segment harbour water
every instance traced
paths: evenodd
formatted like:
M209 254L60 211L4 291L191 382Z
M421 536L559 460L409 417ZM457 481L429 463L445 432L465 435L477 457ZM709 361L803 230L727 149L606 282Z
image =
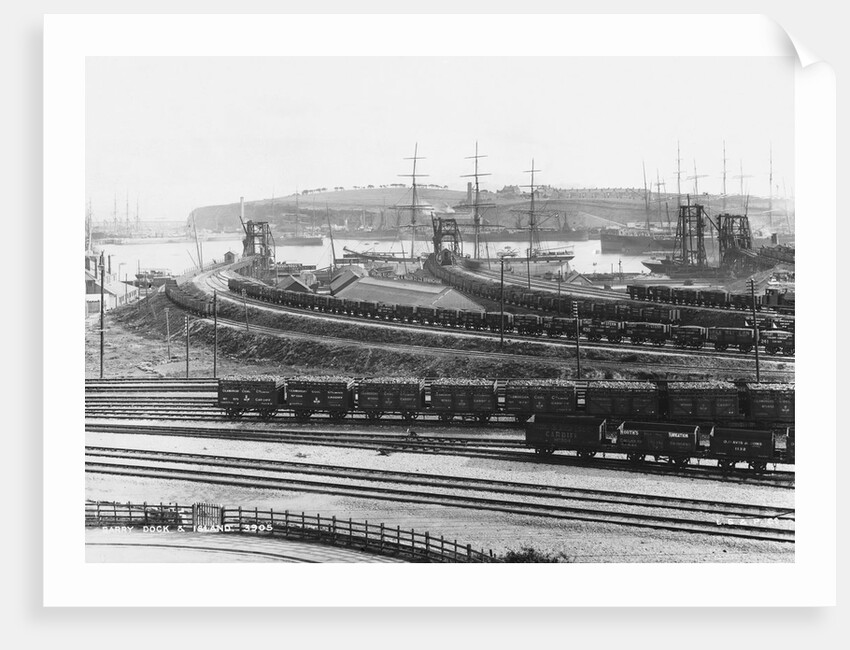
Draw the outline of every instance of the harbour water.
M125 275L131 280L139 269L167 269L177 275L195 266L196 251L194 241L135 244L107 244L97 248L112 257L112 268L123 280ZM599 239L575 242L546 242L546 248L571 247L575 255L569 267L581 273L647 273L641 262L652 254L628 255L601 253ZM276 246L277 262L299 263L323 268L331 265L331 241L326 237L321 246ZM334 247L337 259L344 256L343 246L355 251L390 251L409 254L411 241L373 241L349 239L341 240L334 239ZM203 259L205 264L222 260L225 253L229 251L242 254L242 240L235 237L231 240L215 240L202 242ZM485 263L489 260L494 268L498 267L497 253L508 248L523 256L526 250L517 242L497 242L482 243L481 257ZM432 251L431 241L416 241L416 253L420 254ZM471 253L472 245L466 242L464 249L466 253Z

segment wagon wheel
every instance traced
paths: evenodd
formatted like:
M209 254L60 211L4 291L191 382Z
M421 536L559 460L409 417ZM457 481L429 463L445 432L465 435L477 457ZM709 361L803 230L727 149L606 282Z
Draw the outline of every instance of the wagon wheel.
M382 414L381 412L375 411L366 411L366 416L368 420L377 420L381 418Z
M336 421L344 419L347 415L347 411L343 410L334 410L329 413L331 419Z
M637 453L628 453L627 456L627 460L632 463L642 463L646 458L645 454Z
M294 417L298 420L309 420L312 414L312 412L308 410L296 409L294 411Z
M654 343L655 346L660 347L664 347L666 343L666 341L662 339L659 339L654 342Z
M670 461L674 466L682 468L688 465L690 461L690 458L686 456L676 456L670 458Z
M718 460L718 465L721 470L726 471L733 469L735 465L735 462L731 460Z
M749 464L750 469L756 472L764 472L767 467L767 463L763 461L751 461L747 464Z
M743 353L749 353L753 348L754 347L750 344L742 344L739 346L739 350Z
M276 409L264 409L260 411L260 418L264 420L269 420L273 418L276 413Z
M549 447L538 447L534 449L536 454L545 457L552 456L556 449Z
M531 414L525 413L518 413L514 415L516 421L520 423L523 423L527 421L531 416Z
M486 423L490 421L491 417L491 413L481 413L476 416L478 421L482 423Z
M596 451L590 450L579 450L577 453L579 459L584 460L589 460L596 456Z
M454 414L449 412L447 413L440 413L439 417L441 421L448 422L452 420L454 416Z
M411 411L404 411L403 410L402 415L403 420L407 421L411 421L416 419L418 417L418 413Z

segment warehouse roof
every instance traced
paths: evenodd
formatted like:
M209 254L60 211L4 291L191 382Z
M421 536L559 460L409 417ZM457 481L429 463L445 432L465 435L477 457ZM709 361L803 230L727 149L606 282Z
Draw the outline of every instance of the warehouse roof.
M302 292L309 292L312 290L302 280L291 275L286 275L277 284L277 289Z
M334 291L335 296L347 299L389 303L414 306L437 307L451 309L458 309L481 310L481 306L452 288L437 284L396 280L385 280L372 277L362 277L348 284L338 291Z

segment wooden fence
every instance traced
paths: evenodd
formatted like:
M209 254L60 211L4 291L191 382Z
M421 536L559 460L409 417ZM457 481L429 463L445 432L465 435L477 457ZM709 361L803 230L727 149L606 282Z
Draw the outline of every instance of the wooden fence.
M477 550L466 544L422 532L363 521L284 511L222 507L208 504L180 505L123 504L108 502L88 502L86 506L86 527L120 526L172 526L171 532L176 532L176 526L183 526L186 531L268 535L285 539L303 540L337 546L343 546L377 554L404 558L412 562L448 562L475 563L498 562L492 551Z

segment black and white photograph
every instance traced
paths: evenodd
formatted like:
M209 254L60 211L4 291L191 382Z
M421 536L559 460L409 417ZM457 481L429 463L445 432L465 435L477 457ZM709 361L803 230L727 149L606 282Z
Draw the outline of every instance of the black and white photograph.
M90 58L86 70L86 553L89 561L504 562L794 562L795 185L793 171L793 59L561 58L166 58Z
M446 571L425 564L483 564L493 590L513 564L556 565L547 570L597 583L592 601L605 600L604 579L651 567L669 580L709 572L772 584L801 560L797 523L813 517L798 495L796 411L811 408L813 355L796 361L796 250L807 248L820 219L807 206L800 156L810 154L800 130L801 60L772 25L755 21L769 35L715 56L699 46L687 55L652 47L637 57L585 43L552 55L544 48L467 56L454 47L403 50L289 48L210 51L214 28L191 53L167 46L91 49L76 67L85 101L76 135L84 150L64 216L85 246L84 327L69 330L85 359L66 384L85 409L73 447L82 483L80 549L88 572L229 565L228 571L299 571L293 564L357 567L366 582L414 564L427 581ZM477 24L467 17L444 34L447 44ZM802 426L803 445L835 443ZM818 472L812 456L801 452L801 472ZM801 350L813 343L811 330L802 329ZM814 271L803 256L801 279Z

